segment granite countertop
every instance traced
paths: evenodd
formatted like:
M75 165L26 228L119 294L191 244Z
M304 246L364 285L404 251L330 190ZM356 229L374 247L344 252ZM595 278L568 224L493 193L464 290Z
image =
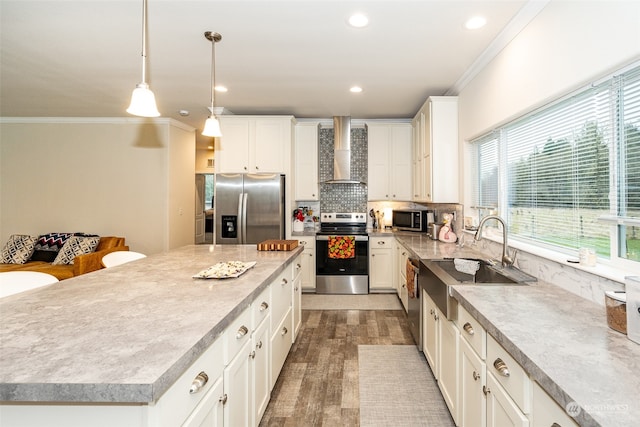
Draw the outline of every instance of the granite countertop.
M133 263L102 270L59 282L53 285L0 299L0 401L65 402L155 402L186 369L190 366L241 312L303 251L302 247L286 252L258 252L255 245L194 245L151 256ZM221 280L192 279L193 275L217 262L230 260L257 261L256 265L238 278Z
M608 327L604 307L580 297L548 282L540 281L525 286L457 285L452 287L453 297L478 320L481 325L497 340L562 408L573 402L579 406L575 419L583 426L626 426L637 425L640 418L638 395L640 391L640 345ZM425 235L396 234L397 239L416 255L423 259L435 259L449 257L484 257L480 253L466 246L461 248L451 243L441 243L430 239Z

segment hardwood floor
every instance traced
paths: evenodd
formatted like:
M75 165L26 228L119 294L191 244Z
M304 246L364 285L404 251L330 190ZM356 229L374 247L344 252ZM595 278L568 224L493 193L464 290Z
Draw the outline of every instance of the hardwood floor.
M359 426L358 345L402 345L413 344L405 312L400 310L303 310L301 328L296 342L293 346L271 395L271 400L259 426Z

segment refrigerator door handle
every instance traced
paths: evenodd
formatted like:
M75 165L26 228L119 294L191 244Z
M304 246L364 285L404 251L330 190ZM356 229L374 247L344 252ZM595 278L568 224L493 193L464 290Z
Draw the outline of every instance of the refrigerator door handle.
M237 228L238 226L237 235L237 244L242 244L243 242L243 194L245 193L240 193L238 198L237 219Z
M247 203L248 195L247 193L243 193L241 194L242 200L242 214L241 219L242 223L241 228L241 244L246 244L247 240Z

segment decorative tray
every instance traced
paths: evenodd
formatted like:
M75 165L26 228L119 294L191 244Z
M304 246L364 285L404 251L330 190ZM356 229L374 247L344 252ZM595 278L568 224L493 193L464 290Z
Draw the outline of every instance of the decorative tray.
M235 261L230 261L226 262L220 262L201 271L192 277L194 278L209 279L216 279L237 278L249 269L253 267L256 263L255 261L251 262Z

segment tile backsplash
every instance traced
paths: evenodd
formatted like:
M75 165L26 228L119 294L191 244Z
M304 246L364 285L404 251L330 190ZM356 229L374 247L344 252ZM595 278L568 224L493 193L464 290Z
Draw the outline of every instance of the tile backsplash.
M318 146L320 194L320 212L367 212L367 186L363 184L325 184L324 182L333 178L334 149L334 130L330 128L321 128L319 131ZM351 128L351 179L367 182L368 170L368 155L367 132L366 128Z

